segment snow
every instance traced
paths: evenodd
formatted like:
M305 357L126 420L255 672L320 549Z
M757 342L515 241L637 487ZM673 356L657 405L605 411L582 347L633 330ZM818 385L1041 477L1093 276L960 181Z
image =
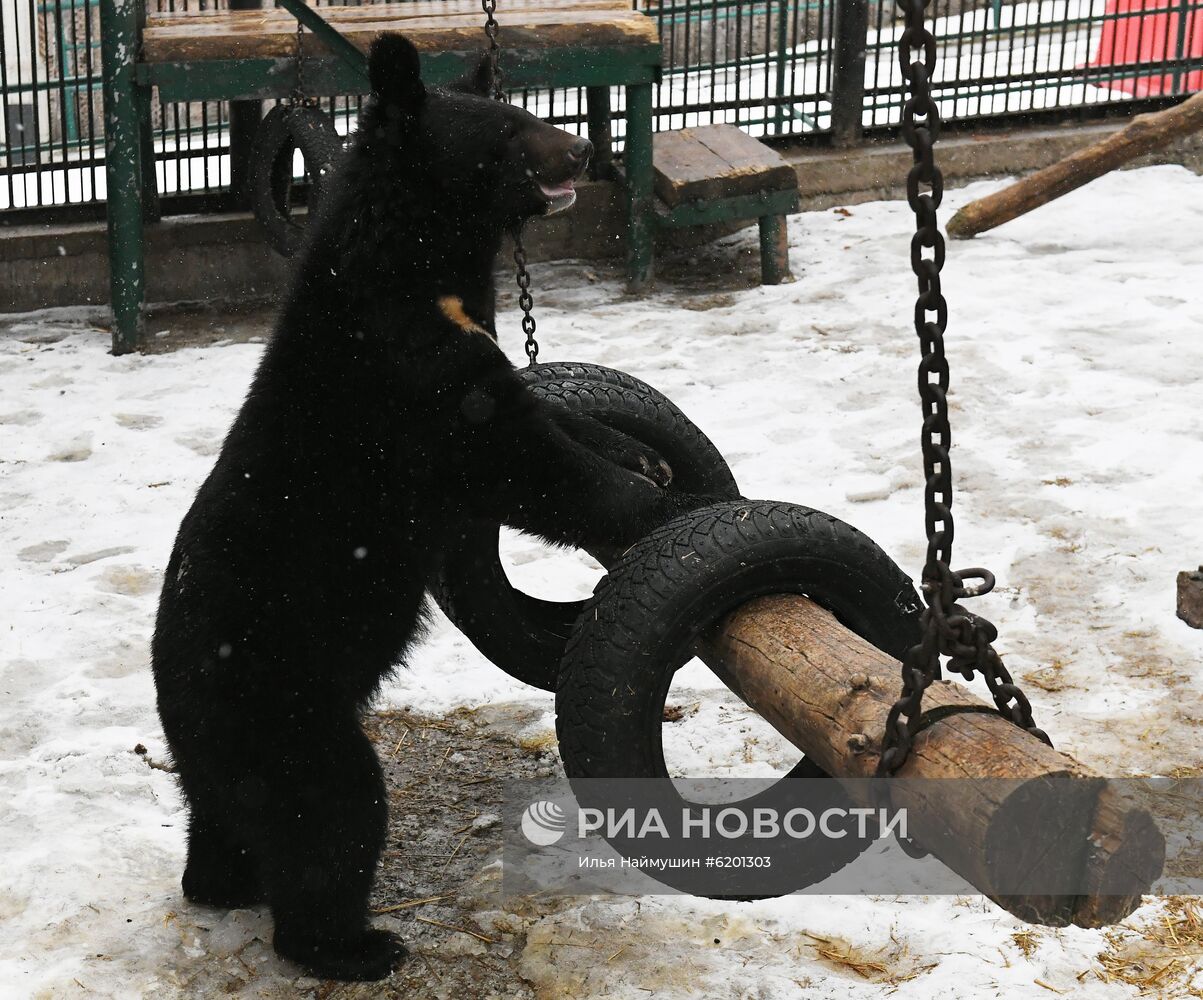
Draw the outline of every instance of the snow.
M1203 638L1174 617L1174 573L1203 559L1203 414L1198 389L1202 373L1203 180L1179 167L1154 167L1110 176L979 239L951 244L943 287L949 297L958 565L986 564L999 575L999 589L975 607L1001 627L1000 650L1059 746L1112 775L1203 766L1200 662ZM186 967L266 932L262 916L234 914L205 938L179 892L184 816L171 775L150 765L165 759L147 660L157 589L177 524L211 464L262 348L234 342L152 356L110 357L106 337L83 312L16 319L0 342L0 763L0 858L0 996L185 996ZM789 499L833 512L868 532L905 567L917 572L923 554L911 278L906 262L912 218L903 202L883 202L790 218L794 284L763 288L682 260L647 298L627 298L614 278L578 263L539 265L533 278L544 356L624 367L665 391L714 439L748 496ZM796 897L748 905L665 897L577 902L533 927L522 967L533 976L549 974L544 938L573 928L631 944L631 960L593 968L589 996L688 996L841 997L1048 997L1048 988L1099 999L1136 996L1135 989L1089 975L1108 940L1101 931L1039 929L1030 958L1011 942L1023 925L979 898ZM669 700L688 707L685 720L667 729L669 758L680 772L767 774L787 768L797 755L696 664L680 674ZM382 705L437 711L514 700L541 710L550 729L552 700L503 676L439 617L428 640L382 694ZM816 957L806 935L835 933L863 948L900 948L928 971L894 987L866 982ZM544 593L586 592L596 577L588 562L517 538L507 545L516 580ZM284 966L260 974L261 995L294 996ZM499 323L507 350L522 359L513 299ZM752 229L727 241L726 257L747 259L757 239ZM949 192L942 218L996 183ZM1129 923L1151 920L1160 904L1150 901Z

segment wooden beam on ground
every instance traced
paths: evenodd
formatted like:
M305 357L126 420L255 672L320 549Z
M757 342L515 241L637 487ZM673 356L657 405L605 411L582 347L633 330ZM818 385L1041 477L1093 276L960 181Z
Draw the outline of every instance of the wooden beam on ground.
M1068 193L1144 154L1163 149L1176 139L1203 128L1203 91L1165 111L1140 115L1118 132L1020 180L999 192L970 203L955 214L947 225L947 234L954 239L967 239L998 226Z
M1177 616L1193 628L1203 629L1203 565L1200 565L1197 571L1182 571L1177 576Z
M977 887L997 885L999 871L1023 871L1037 887L1043 873L1062 880L1071 872L1079 885L1096 888L1090 895L990 895L1004 908L1027 921L1054 925L1105 926L1127 917L1161 872L1164 861L1164 838L1146 811L1120 800L1106 781L1067 755L1049 747L993 712L947 715L921 732L899 778L976 778L997 780L942 786L940 782L899 783L892 805L908 808L911 838ZM714 627L699 645L699 654L738 695L827 772L846 779L874 776L886 715L899 693L899 663L840 625L832 615L800 595L774 595L750 601ZM924 698L924 707L984 705L965 688L949 681L934 683ZM848 786L870 806L866 781ZM1034 813L1047 825L1037 837L1029 826Z

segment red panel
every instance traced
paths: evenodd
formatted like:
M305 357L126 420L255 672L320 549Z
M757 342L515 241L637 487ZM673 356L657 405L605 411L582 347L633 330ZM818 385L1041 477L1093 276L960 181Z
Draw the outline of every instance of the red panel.
M1107 0L1107 15L1145 12L1140 15L1105 21L1095 54L1087 65L1098 68L1119 67L1124 65L1154 63L1168 59L1203 58L1203 10L1195 9L1181 13L1181 0ZM1124 91L1138 97L1148 97L1174 93L1173 72L1105 81L1091 80L1097 85ZM1203 91L1203 69L1195 69L1180 77L1180 92ZM1183 16L1185 20L1182 51L1178 52L1179 32Z

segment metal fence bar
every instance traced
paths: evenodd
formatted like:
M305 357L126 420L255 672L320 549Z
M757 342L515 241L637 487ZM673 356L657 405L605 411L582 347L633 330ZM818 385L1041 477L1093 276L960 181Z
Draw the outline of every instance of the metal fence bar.
M103 60L109 243L110 249L110 300L115 318L113 337L114 354L135 350L141 338L141 311L143 299L143 242L141 238L142 186L139 144L136 137L138 114L133 62L122 57L124 53L137 44L137 0L102 0Z
M263 113L263 102L258 100L230 102L228 114L230 169L230 184L235 204L240 208L249 208L251 203L249 185L251 144ZM229 0L230 10L260 9L263 5L263 0Z
M831 131L833 140L837 145L850 146L861 141L865 88L866 37L868 32L869 14L868 0L843 0L836 11L835 22L835 44L832 64L834 75L831 98Z

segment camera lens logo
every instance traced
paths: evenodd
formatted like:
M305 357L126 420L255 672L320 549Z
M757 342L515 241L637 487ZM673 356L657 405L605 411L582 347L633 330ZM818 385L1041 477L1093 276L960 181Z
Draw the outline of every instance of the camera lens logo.
M521 826L523 834L532 844L542 847L550 846L556 843L564 836L567 826L567 818L563 809L554 802L544 800L530 804L522 815Z

